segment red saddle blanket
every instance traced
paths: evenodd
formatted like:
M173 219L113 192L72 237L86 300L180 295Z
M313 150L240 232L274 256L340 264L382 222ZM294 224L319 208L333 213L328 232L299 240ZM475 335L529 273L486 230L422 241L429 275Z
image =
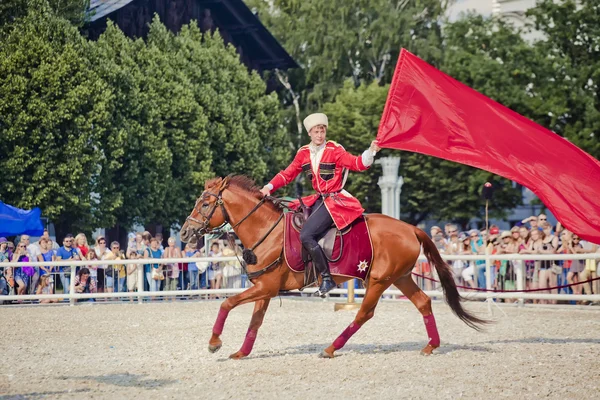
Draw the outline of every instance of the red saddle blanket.
M362 215L350 225L350 229L345 228L342 235L339 231L336 233L332 252L326 256L328 256L331 275L346 276L360 279L364 281L367 277L373 260L373 253L372 244L368 227L365 219ZM284 243L284 253L285 259L290 269L296 272L303 272L305 267L302 258L302 245L300 241L300 232L294 225L292 221L293 217L293 213L286 213L285 218Z

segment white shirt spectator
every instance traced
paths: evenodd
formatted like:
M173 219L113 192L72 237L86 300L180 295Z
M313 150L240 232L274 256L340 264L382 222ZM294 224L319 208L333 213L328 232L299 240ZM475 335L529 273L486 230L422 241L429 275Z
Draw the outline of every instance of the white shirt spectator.
M41 250L38 244L36 243L32 243L27 246L27 251L33 260L37 261L38 260L38 256L41 256Z

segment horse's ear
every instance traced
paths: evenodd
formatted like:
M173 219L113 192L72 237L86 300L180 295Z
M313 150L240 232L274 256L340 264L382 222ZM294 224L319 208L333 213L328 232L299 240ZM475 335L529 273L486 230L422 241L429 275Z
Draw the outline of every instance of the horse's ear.
M219 185L219 190L221 191L225 190L228 185L231 178L230 174L223 179L221 181Z

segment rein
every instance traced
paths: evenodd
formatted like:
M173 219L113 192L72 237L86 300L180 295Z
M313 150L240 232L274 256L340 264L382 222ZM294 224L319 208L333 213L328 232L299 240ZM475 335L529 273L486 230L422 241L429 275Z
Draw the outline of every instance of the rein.
M223 189L217 194L206 191L196 203L194 210L204 218L203 222L189 215L187 219L199 224L201 228L193 230L193 234L198 240L200 235L205 234L214 234L223 233L222 230L225 225L230 222L230 218L225 207L222 197ZM284 216L283 212L277 220L265 234L252 246L243 250L242 257L245 263L253 265L257 263L257 258L253 251L261 244L262 244L282 220ZM264 196L254 207L250 212L230 228L233 229L237 228L262 206L268 199L277 206L283 208L288 208L286 203L290 203L290 201L280 199L269 196ZM242 268L250 280L257 278L282 261L283 255L283 248L278 258L265 267L258 271L252 272L248 272L245 265L235 253ZM204 199L209 196L215 197L217 199L213 206L206 216L202 211L202 209L198 209L198 204L200 199ZM210 219L213 217L214 213L218 207L221 207L222 214L225 222L219 226L209 230ZM236 245L233 236L228 234L228 240L233 249Z

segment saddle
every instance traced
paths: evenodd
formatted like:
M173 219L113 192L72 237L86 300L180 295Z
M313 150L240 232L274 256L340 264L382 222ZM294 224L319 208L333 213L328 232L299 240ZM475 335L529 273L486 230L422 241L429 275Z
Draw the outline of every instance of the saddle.
M362 216L340 231L333 224L319 242L329 263L331 275L352 277L365 280L369 271L373 256L372 245L365 217ZM304 223L310 214L311 209L300 202L300 206L296 212L290 212L285 215L284 240L284 256L290 269L295 272L304 272L304 288L317 283L318 276L308 254L300 242L300 232Z
M330 263L338 261L343 252L344 241L343 236L350 232L352 228L352 224L339 231L333 223L323 237L318 242L324 252L327 259ZM312 208L305 205L300 197L300 205L297 211L293 213L292 220L293 228L298 232L300 232L305 222L310 216L312 212ZM334 256L334 246L338 237L340 237L340 249L336 256ZM303 247L303 260L306 265L309 260L308 252Z

